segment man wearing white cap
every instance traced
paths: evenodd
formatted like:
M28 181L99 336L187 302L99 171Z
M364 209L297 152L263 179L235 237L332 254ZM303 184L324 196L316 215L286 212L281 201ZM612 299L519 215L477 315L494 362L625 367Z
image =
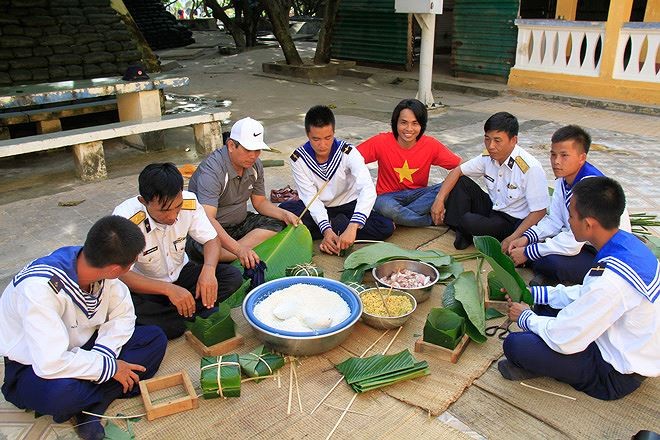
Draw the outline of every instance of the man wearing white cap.
M263 140L264 130L262 124L248 116L236 122L233 126L225 147L212 152L199 166L191 178L189 184L189 190L196 194L206 213L217 232L223 248L219 261L231 261L238 258L244 267L253 268L260 259L253 250L255 246L282 230L288 224L297 224L297 217L290 212L282 209L271 203L265 195L264 169L259 157L262 150L270 150ZM191 244L187 250L193 259L202 246L190 240ZM246 207L249 199L257 213L249 212Z

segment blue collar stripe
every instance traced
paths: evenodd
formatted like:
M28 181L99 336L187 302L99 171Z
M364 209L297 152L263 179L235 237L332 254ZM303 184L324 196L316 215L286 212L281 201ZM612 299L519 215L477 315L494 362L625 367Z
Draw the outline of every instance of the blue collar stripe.
M657 267L654 279L650 281L650 285L646 285L639 275L628 265L624 262L614 257L608 256L599 261L607 262L607 268L615 272L631 284L634 288L645 296L653 303L660 294L660 266Z
M602 172L588 162L584 162L586 163L581 167L576 176L572 185L568 185L564 178L562 178L562 188L564 196L565 203L567 210L569 207L570 201L572 197L572 190L573 186L583 179L589 177L603 176Z
M296 151L310 169L320 178L327 181L333 177L340 165L342 158L342 152L341 150L345 143L344 141L338 141L335 139L332 146L329 159L325 164L320 164L317 162L315 154L311 146L310 142L305 143L303 146L299 147Z

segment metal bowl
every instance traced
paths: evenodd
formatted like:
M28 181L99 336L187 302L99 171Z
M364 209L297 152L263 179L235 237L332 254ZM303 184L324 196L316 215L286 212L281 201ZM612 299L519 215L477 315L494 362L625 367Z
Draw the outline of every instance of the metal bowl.
M258 339L276 351L287 354L296 355L310 355L322 353L330 350L343 342L350 333L354 325L359 319L362 313L362 304L356 292L339 281L318 277L298 276L300 277L288 277L269 281L253 289L244 299L242 307L243 315L254 330ZM349 317L341 323L326 329L311 332L294 332L276 329L265 324L255 317L253 312L254 306L276 291L289 287L296 284L311 284L327 289L337 294L348 304L350 311Z
M372 269L372 273L375 280L380 286L391 287L409 293L414 296L417 303L421 303L427 300L430 296L433 285L439 280L439 274L435 267L427 263L413 260L392 260L376 266ZM389 285L381 280L383 278L403 269L407 269L430 277L430 281L428 285L420 288L403 288Z
M404 296L408 298L412 306L412 310L406 314L394 317L382 316L370 314L365 311L363 304L362 320L367 324L375 328L382 329L388 329L397 328L403 325L412 315L416 309L417 303L413 295L409 294L409 293L397 290L387 291L384 289L380 289L380 291L385 297L387 294L395 296ZM372 288L363 291L359 294L360 298L362 302L362 295L375 291L378 292L378 288Z

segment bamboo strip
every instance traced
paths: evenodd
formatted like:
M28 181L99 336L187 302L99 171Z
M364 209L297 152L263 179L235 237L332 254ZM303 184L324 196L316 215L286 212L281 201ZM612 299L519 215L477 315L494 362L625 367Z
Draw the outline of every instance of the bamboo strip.
M304 215L309 209L311 205L318 197L328 184L330 180L327 180L321 187L317 193L315 195L310 201L301 214L297 219L297 223L301 224L301 220Z
M374 417L374 416L370 414L364 413L357 411L349 410L348 413L366 416L369 417ZM341 411L345 410L343 408L332 405L325 403L324 402L324 406Z
M289 383L288 402L287 411L287 415L291 414L292 392L293 394L293 368L291 359L289 359L290 366Z
M385 355L396 339L401 331L403 327L404 326L400 326L392 339L385 349L382 354Z
M525 382L520 382L521 385L525 387L529 388L549 394L556 396L565 398L571 400L575 401L578 400L574 397L569 396L547 390L533 386L523 383Z
M301 398L297 373L297 369L295 366L295 359L292 365L296 391L299 407L300 413L304 413L302 406Z
M329 440L332 436L339 425L349 410L356 398L357 398L358 394L354 394L351 400L344 410L343 410L342 414L339 419L334 426L332 430L328 435L325 440Z

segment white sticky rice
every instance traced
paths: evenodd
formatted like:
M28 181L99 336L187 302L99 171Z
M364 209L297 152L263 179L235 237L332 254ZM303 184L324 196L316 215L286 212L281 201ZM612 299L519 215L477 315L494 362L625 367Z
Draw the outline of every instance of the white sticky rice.
M334 326L346 320L350 314L350 309L347 303L337 293L319 286L299 283L274 292L262 301L256 304L253 311L256 318L263 323L276 329L293 332L307 332L320 330Z

